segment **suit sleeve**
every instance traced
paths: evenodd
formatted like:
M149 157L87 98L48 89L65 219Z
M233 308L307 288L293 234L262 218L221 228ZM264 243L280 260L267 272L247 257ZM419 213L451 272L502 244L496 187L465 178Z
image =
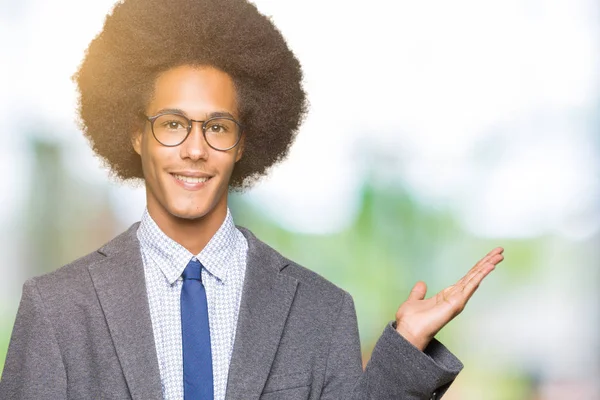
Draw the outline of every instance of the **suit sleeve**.
M53 327L46 313L42 298L34 280L29 280L24 284L22 296L11 338L0 385L0 399L22 400L31 399L50 399L55 400L66 399L66 372Z
M462 368L462 363L438 341L434 339L423 352L416 348L396 331L393 322L386 326L373 351L370 359L364 371L362 367L359 336L355 308L351 296L345 292L337 323L334 329L328 357L324 385L321 400L351 399L356 400L419 400L440 399Z

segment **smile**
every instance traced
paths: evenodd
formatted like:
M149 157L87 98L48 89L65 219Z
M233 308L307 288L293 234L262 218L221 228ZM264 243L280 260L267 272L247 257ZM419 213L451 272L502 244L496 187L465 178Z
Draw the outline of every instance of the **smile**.
M187 183L203 183L209 180L211 178L205 177L192 177L174 174L171 174L178 180Z
M182 175L174 173L169 174L174 177L174 182L179 186L186 190L196 191L204 188L212 178L211 176L192 176Z

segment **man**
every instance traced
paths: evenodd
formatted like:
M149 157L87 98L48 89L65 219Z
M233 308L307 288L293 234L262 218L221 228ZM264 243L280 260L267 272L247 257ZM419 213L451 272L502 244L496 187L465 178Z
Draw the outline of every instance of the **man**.
M102 248L50 274L26 281L0 385L1 399L304 399L425 399L441 397L463 365L433 336L460 312L483 278L502 260L501 247L491 251L460 282L425 300L426 285L419 281L379 339L366 369L362 370L356 316L351 296L316 274L283 257L245 229L235 226L227 206L228 190L246 188L286 155L306 108L300 65L273 24L245 0L127 0L117 5L90 46L76 78L80 90L81 127L95 150L119 179L144 179L148 204L141 220Z

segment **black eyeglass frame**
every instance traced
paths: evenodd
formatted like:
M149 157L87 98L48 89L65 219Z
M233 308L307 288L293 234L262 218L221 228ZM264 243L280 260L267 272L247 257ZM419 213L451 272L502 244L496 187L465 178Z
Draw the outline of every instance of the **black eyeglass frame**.
M201 120L194 120L189 118L183 114L172 112L163 112L152 116L148 116L142 113L141 115L151 124L151 130L154 138L162 145L166 147L175 147L181 145L189 136L192 130L194 122L201 123L201 128L204 139L211 148L218 151L227 151L232 149L238 145L242 137L243 128L242 124L235 120L234 118L225 116L215 116L203 121ZM160 117L166 115L175 115L183 118L189 122L187 128L187 134L179 143L172 145L165 144L158 139L154 131L154 122ZM210 144L206 137L206 129L210 121L221 120L223 119L234 122L239 128L239 135L234 145L224 149L217 148Z

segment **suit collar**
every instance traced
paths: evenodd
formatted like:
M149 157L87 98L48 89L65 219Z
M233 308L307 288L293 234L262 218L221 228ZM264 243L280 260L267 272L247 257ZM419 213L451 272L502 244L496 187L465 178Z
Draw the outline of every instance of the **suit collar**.
M139 244L136 234L138 222L99 250L106 258L90 266L89 271L99 300L129 389L133 399L162 399L161 383L146 290L145 279Z
M279 272L290 263L283 257L264 243L259 240L247 229L238 227L248 241L247 265L232 357L230 366L226 396L226 400L239 400L259 397L262 391L272 365L296 291L298 280Z

